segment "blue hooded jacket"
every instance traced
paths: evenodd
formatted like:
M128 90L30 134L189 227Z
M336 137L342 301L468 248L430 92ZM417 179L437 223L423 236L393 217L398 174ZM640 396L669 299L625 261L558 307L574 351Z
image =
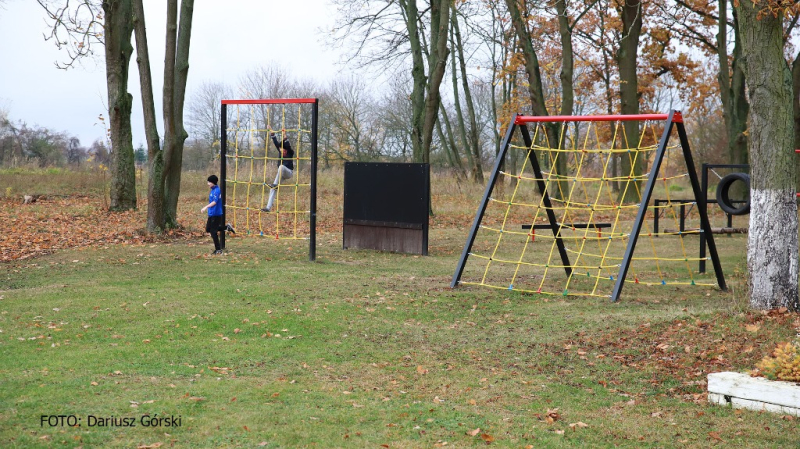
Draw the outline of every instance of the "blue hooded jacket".
M211 187L209 195L209 205L212 201L217 203L212 207L207 209L208 213L208 216L223 216L223 208L221 199L221 195L219 186L215 185Z

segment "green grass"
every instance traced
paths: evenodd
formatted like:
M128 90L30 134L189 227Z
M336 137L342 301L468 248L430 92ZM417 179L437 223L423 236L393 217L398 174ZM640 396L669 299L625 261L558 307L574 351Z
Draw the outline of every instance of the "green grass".
M308 263L306 244L257 238L231 238L228 255L210 257L210 241L68 250L29 261L0 265L0 447L133 447L161 442L166 447L443 447L484 447L487 440L500 447L672 447L676 446L797 447L797 422L772 415L707 406L702 395L704 387L686 381L688 366L663 370L663 358L681 359L690 344L691 360L728 345L719 366L747 370L782 339L791 338L791 325L765 321L756 335L744 332L744 324L757 318L743 310L741 274L729 275L735 294L704 288L625 295L618 305L595 299L541 297L479 288L448 289L464 236L464 230L432 230L430 257L340 249L340 235L322 234L316 263ZM136 428L87 427L88 415L136 418ZM180 428L145 428L138 421L144 414L181 417ZM74 415L82 419L82 427L40 427L40 415ZM743 253L730 244L725 267L741 267ZM744 337L757 349L731 361ZM662 341L672 342L662 358L654 346ZM707 373L691 378L701 382Z

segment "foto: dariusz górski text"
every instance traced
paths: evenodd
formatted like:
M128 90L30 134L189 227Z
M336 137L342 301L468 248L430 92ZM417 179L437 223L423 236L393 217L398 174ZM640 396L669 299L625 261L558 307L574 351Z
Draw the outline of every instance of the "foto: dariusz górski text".
M89 414L85 418L75 415L41 415L40 420L40 427L80 427L84 426L91 427L134 427L138 426L147 427L180 427L182 424L182 416L167 415L161 416L157 414L149 415L149 414L138 417L96 416Z

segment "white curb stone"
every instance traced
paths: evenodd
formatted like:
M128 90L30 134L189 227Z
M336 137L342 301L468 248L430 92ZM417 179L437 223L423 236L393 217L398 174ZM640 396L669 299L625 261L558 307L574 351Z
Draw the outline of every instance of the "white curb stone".
M708 374L708 399L711 404L730 405L734 408L741 408L759 411L767 411L800 417L800 384L792 382L774 381L762 378L752 377L746 374L731 372L723 372Z

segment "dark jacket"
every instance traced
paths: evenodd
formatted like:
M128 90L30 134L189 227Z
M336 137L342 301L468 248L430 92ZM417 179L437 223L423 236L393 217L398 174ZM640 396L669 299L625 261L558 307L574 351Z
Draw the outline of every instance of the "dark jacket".
M274 133L271 137L274 144L278 150L281 154L281 159L277 165L285 165L288 169L293 170L294 168L293 163L293 159L295 154L289 142L288 138L285 138L282 143L278 140L276 135Z

